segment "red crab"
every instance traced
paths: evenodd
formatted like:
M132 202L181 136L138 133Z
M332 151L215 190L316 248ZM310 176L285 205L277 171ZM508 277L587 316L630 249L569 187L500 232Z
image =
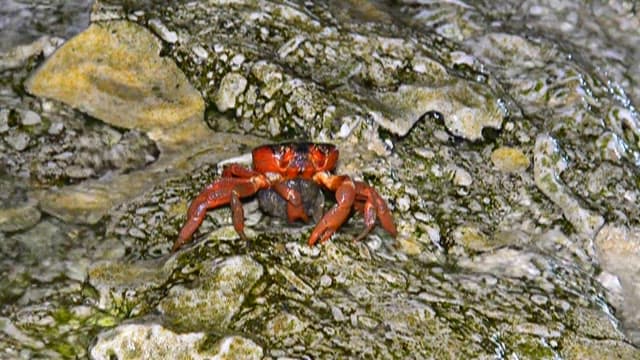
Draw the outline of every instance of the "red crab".
M317 184L335 193L337 204L321 217L307 242L312 247L317 241L324 242L348 219L353 207L364 215L365 229L355 239L363 239L373 228L377 218L383 228L394 237L398 234L393 219L385 202L375 189L363 182L352 180L349 176L332 174L340 153L334 145L321 143L302 143L288 143L259 146L252 151L253 169L248 169L236 163L225 166L221 178L208 185L192 202L187 213L187 220L173 246L173 252L191 240L193 234L204 220L207 210L227 204L231 205L233 226L242 239L247 240L244 231L244 214L241 199L258 193L260 204L264 208L264 199L277 198L267 211L273 212L279 200L289 222L297 220L309 221L308 213L312 213L316 195L321 196L321 191L317 188Z

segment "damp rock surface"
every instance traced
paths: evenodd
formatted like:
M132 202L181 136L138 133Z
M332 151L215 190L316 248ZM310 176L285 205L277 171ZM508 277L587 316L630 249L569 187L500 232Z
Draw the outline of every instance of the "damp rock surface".
M568 2L487 3L371 2L240 2L94 2L90 12L92 23L78 37L60 39L58 30L0 55L0 358L495 358L638 359L638 218L637 168L640 164L638 102L638 20L631 1L614 1L585 4ZM377 225L362 241L353 241L363 230L364 195L358 195L356 208L326 243L311 248L306 244L316 222L289 222L281 217L287 203L276 196L242 198L246 242L234 230L232 210L226 204L210 209L190 243L171 253L191 200L222 175L225 164L251 165L250 150L258 145L301 140L334 143L341 153L335 173L370 184L387 204L399 233L395 239ZM314 218L336 206L333 191L310 192ZM259 201L271 203L263 213Z
M158 310L167 317L169 321L181 327L195 329L223 327L228 326L231 319L238 312L248 293L255 284L261 277L264 271L262 266L253 259L246 257L234 257L214 262L205 262L199 265L201 269L198 278L195 283L188 288L179 285L172 288L167 296L159 303Z
M220 358L229 359L262 359L263 350L251 340L237 336L224 337L212 346L205 345L210 341L205 333L201 332L185 333L179 334L165 328L161 325L152 323L146 324L135 324L123 325L100 334L96 344L90 349L90 357L95 360L112 359L114 356L119 359L154 359L165 358L216 359Z

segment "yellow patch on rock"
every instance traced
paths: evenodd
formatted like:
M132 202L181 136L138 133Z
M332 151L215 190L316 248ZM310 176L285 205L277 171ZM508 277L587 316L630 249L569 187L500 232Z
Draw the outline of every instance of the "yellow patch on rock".
M421 245L412 239L399 239L398 242L400 248L405 254L410 255L419 255L423 250Z
M172 127L190 118L203 119L204 103L199 93L191 86L186 77L171 59L160 57L160 41L144 27L125 21L93 23L89 28L66 43L51 56L26 82L26 89L34 95L50 98L64 102L105 122L120 127L148 131Z
M491 156L491 160L493 164L499 171L507 173L525 171L530 165L530 160L520 149L508 147L500 147L492 152Z

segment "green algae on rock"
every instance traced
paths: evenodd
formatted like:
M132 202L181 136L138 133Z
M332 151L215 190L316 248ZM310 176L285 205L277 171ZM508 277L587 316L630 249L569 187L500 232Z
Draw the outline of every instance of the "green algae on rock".
M90 352L91 358L97 360L107 360L115 357L120 360L135 359L143 360L162 359L191 359L195 360L202 359L261 359L263 355L262 348L250 340L239 336L224 337L212 345L208 335L203 332L176 333L158 324L152 323L123 324L111 330L105 331L99 335L96 344L91 347Z
M167 317L169 322L183 329L217 329L227 327L231 319L238 311L248 293L251 289L262 276L264 271L262 266L250 257L244 256L237 256L218 261L206 261L199 264L200 270L198 279L189 287L178 285L171 288L167 296L158 304L158 310Z
M144 262L127 263L116 261L102 261L93 263L88 271L88 283L99 293L95 305L99 308L124 317L148 312L148 300L154 296L153 292L159 289L168 281L170 274L169 263L165 265L150 261Z

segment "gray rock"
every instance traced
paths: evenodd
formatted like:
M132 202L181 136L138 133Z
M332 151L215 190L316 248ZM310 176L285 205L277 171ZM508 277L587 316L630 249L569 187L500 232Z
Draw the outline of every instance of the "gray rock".
M41 118L39 114L33 111L30 110L20 111L20 123L24 126L31 126L36 125L41 123Z
M605 219L602 216L582 207L577 199L572 195L570 191L562 182L560 175L568 165L565 158L560 155L560 148L555 139L545 134L540 134L536 140L534 159L534 175L536 186L552 200L555 204L561 208L565 217L579 232L583 233L592 238L603 224Z
M57 135L61 134L64 129L64 124L61 122L53 122L50 126L48 130L48 134L53 135Z
M38 202L34 199L28 199L26 202L16 203L9 202L0 206L0 231L10 232L22 230L29 228L38 223L41 217L41 213L37 206Z
M0 53L0 72L9 69L15 69L22 66L31 58L39 54L49 55L66 40L58 37L43 36L29 44L18 46L10 51L5 53Z
M7 143L14 149L18 151L24 151L28 147L30 139L29 135L23 132L13 132L8 135L4 138Z
M223 112L236 107L237 97L244 92L247 85L247 81L246 78L239 74L235 73L228 73L222 80L215 99L216 105L219 111Z
M264 271L262 266L254 260L247 256L237 256L228 258L220 262L209 261L201 263L202 269L195 286L188 287L180 285L173 287L166 298L160 302L158 309L174 323L186 328L217 327L224 327L239 310L248 292L262 276Z
M440 358L638 358L637 340L636 229L633 224L640 216L637 184L640 82L635 28L640 28L629 1L606 2L532 1L517 7L485 1L483 7L442 2L436 12L428 2L412 1L410 6L388 2L305 2L303 8L287 2L218 1L198 2L94 2L91 26L37 70L47 92L81 90L62 100L100 120L86 123L65 105L42 102L42 122L65 121L61 136L48 136L13 123L0 142L0 173L24 174L28 193L37 192L41 209L58 218L16 234L0 232L0 301L12 326L1 325L0 358L86 358L90 349L102 357L125 357ZM185 219L186 207L202 188L219 177L218 164L267 141L287 138L336 143L342 152L335 172L371 184L388 204L399 232L395 240L376 225L362 242L351 241L362 229L362 201L329 241L311 249L305 244L314 225L267 217L245 201L247 242L237 239L228 205L209 211L192 244L173 254L166 254ZM16 94L38 57L22 62L30 66L0 73L0 108L36 109L41 100ZM28 176L52 161L60 172L71 166L95 169L95 179L75 179L76 185L64 186L67 176L48 182ZM209 110L203 124L201 95L214 105L224 78L240 74L247 84L228 93L225 115ZM5 135L18 130L29 131L30 145L20 153L8 144ZM134 128L158 144L156 151L137 145L143 138L121 129ZM187 89L185 78L196 87L195 97L174 95ZM177 67L153 66L166 61L178 63ZM443 117L423 116L425 111L437 111ZM162 44L145 26L166 39ZM28 196L4 203L22 204ZM527 32L516 25L526 18Z
M179 39L175 31L170 31L162 21L158 19L149 19L149 25L153 31L165 41L169 43L174 43Z
M221 339L212 346L207 344L209 340L205 332L176 333L158 324L150 323L143 324L125 324L99 334L97 341L90 350L91 358L97 360L108 360L113 358L124 359L134 358L139 359L176 359L187 358L196 360L213 359L261 359L263 355L262 348L250 340L239 336L230 336Z
M9 129L9 122L8 124L9 118L10 110L6 109L0 109L0 134L6 133Z

